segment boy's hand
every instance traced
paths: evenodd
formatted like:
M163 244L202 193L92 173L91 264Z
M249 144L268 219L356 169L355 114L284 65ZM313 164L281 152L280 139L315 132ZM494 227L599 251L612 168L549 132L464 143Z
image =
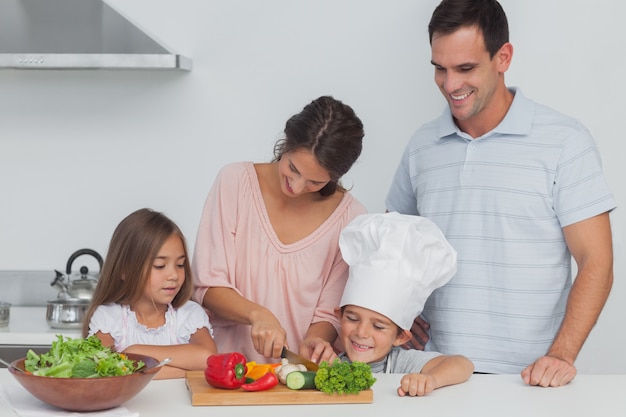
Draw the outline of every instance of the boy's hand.
M399 396L423 396L431 393L436 388L436 382L434 376L418 373L412 373L403 376L401 380L401 384L397 391Z

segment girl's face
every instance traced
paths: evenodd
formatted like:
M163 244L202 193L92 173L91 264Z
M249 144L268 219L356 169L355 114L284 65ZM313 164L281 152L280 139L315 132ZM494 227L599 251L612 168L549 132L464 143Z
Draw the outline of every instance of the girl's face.
M320 191L331 179L328 171L321 167L317 160L311 151L304 149L301 149L283 154L278 164L279 176L281 183L281 188L284 194L291 197L296 197L306 193L311 193Z
M183 284L185 279L185 264L186 258L183 244L179 236L175 235L171 235L162 246L153 262L149 279L143 294L143 298L152 303L159 305L166 305L171 303Z
M370 363L381 361L389 352L393 346L398 346L408 341L411 337L408 330L398 334L398 326L385 316L365 308L353 305L346 305L343 310L339 309L336 312L340 322L340 337L347 355L351 361Z

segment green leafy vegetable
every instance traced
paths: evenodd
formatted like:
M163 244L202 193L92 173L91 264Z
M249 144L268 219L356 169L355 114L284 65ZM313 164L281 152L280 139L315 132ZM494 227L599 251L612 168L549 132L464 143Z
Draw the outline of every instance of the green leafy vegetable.
M25 369L35 375L40 376L67 378L89 378L109 376L117 376L130 374L144 366L143 362L130 360L122 353L114 352L108 347L103 346L100 340L95 336L74 339L57 334L57 340L53 341L49 351L39 355L31 350L27 352L25 363Z
M376 380L372 375L371 367L367 364L362 362L343 362L336 358L332 365L325 361L321 362L315 377L315 385L318 390L328 393L351 394L356 394L361 391L368 389L374 384Z

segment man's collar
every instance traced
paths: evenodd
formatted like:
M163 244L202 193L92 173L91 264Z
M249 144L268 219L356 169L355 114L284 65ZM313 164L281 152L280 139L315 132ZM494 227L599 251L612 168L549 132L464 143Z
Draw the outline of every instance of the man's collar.
M510 86L509 90L514 94L514 98L510 108L502 121L492 130L481 137L482 138L490 136L494 134L517 135L527 135L531 129L534 110L534 102L526 98L518 88ZM439 140L454 136L462 137L468 140L472 139L469 135L461 131L455 123L449 106L446 106L443 115L439 120L438 139Z

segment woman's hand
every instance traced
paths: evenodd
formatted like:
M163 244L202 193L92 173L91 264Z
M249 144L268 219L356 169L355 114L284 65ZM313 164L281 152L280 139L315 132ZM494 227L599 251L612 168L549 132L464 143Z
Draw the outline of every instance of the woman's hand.
M251 326L250 336L254 347L257 352L267 358L279 358L286 341L286 332L274 314L264 307L245 298L232 288L222 287L211 287L206 292L202 302L204 307L223 319Z
M251 337L255 350L260 354L268 358L280 358L283 347L286 343L286 332L276 317L267 309L262 308L257 311L251 313Z

